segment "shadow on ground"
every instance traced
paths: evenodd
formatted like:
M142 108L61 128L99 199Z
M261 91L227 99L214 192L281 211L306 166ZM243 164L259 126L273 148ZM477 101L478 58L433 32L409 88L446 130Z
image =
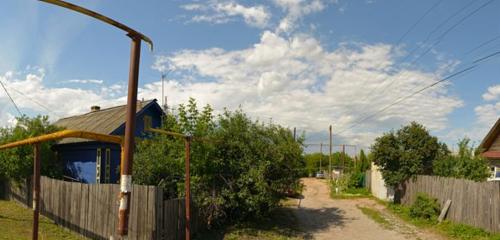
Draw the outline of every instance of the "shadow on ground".
M325 230L332 226L339 227L343 227L348 219L344 217L344 211L337 208L332 208L312 209L306 208L289 207L278 209L272 212L269 218L261 219L256 219L228 227L223 229L219 229L203 232L193 238L198 240L205 239L215 240L230 239L278 239L275 237L295 239L312 239L312 233ZM299 216L302 220L299 222L298 218Z
M299 223L299 229L303 234L303 239L312 239L312 234L315 232L320 232L327 229L331 227L337 227L341 228L345 225L347 221L354 220L345 217L345 211L338 209L340 208L333 207L329 208L314 209L308 208L296 208L290 209L295 215L301 219Z

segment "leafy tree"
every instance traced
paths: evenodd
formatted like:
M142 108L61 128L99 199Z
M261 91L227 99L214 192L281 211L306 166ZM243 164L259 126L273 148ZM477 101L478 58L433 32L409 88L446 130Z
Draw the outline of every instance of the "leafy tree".
M358 168L360 172L365 172L365 171L370 169L371 167L371 163L370 161L364 152L365 151L361 149L359 155L359 163Z
M194 201L204 210L210 224L227 220L235 221L249 217L266 215L271 209L276 208L281 200L289 190L300 187L299 178L302 170L305 166L302 154L303 137L295 141L290 130L277 125L266 125L251 120L240 110L232 112L226 110L216 117L212 114L212 108L208 105L200 112L193 98L185 105L180 105L178 118L167 116L162 127L168 130L189 134L205 140L192 142L191 157L191 183ZM184 146L181 139L153 134L151 138L138 143L135 159L134 171L135 183L160 185L167 189L168 197L182 196L184 187Z
M307 174L311 174L313 175L320 170L320 166L322 171L328 170L328 155L323 154L319 153L308 153L310 154L305 154L304 158L305 160L305 171Z
M448 154L441 157L434 162L433 170L435 175L447 177L462 178L477 181L484 181L490 176L487 160L480 156L477 150L475 150L473 146L469 146L471 139L465 138L458 142L458 153L452 155Z
M24 179L30 177L33 172L33 147L29 145L0 151L0 177L18 180ZM33 118L23 116L18 118L15 127L6 127L0 129L0 144L4 144L57 131L62 129L49 123L48 116L37 116ZM58 162L57 162L54 154L50 149L50 147L53 142L46 142L41 144L41 174L55 178L62 178L62 165Z
M441 156L448 150L444 149L445 145L439 143L437 138L430 135L427 129L416 122L413 122L408 125L403 127L396 132L391 131L376 139L372 146L373 162L379 166L385 182L388 186L396 187L401 183L413 176L420 174L432 174L433 161Z

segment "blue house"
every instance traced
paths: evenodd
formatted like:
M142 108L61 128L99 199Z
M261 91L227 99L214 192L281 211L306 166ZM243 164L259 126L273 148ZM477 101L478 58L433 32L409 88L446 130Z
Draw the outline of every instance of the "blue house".
M67 179L85 183L117 183L119 179L119 171L121 151L120 145L116 144L76 138L68 138L60 141L51 148L56 152L58 160L62 160L64 167L64 174ZM104 134L123 136L125 131L126 105L102 109L98 106L92 106L91 111L85 114L60 119L54 124L67 129L86 131ZM148 137L144 130L144 120L150 118L152 123L152 127L159 127L164 113L155 99L147 101L138 101L137 104L135 136L139 138Z

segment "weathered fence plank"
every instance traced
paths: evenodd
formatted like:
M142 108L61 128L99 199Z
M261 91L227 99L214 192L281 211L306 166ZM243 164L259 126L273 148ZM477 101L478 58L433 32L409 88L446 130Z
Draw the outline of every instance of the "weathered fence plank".
M420 192L425 193L437 199L442 206L449 198L452 202L446 218L452 221L466 224L482 228L491 232L500 233L500 182L475 182L467 180L447 178L434 176L419 176L406 182L406 187L401 199L402 203L408 205L414 202L417 194Z
M61 181L41 176L41 214L51 219L56 223L91 239L108 239L112 236L116 236L116 228L117 224L119 184L87 184ZM129 221L129 239L152 239L179 240L185 238L185 208L184 199L177 199L163 200L163 189L153 186L147 186L133 185L132 194L132 205ZM27 181L20 184L9 183L4 185L4 193L10 199L17 201L30 208L32 203L31 181ZM205 228L204 218L200 216L200 212L196 207L192 207L191 220L191 233L195 234ZM498 220L490 225L498 224ZM497 187L495 191L500 191Z

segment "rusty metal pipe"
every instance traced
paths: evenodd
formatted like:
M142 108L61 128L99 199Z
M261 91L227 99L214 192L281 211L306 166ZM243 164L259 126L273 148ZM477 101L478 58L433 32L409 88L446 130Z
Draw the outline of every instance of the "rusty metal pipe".
M192 140L191 136L186 136L185 139L185 192L185 211L186 216L185 233L185 238L186 240L190 240L190 219L191 215L190 206L190 158L191 140Z
M199 138L194 138L193 136L185 135L180 133L159 129L151 128L150 123L147 123L145 127L145 131L148 131L171 136L184 138L185 144L185 215L186 219L185 232L185 239L190 240L190 235L191 237L190 231L191 223L190 225L191 214L190 197L191 193L190 186L190 155L191 143L193 139L199 141L204 141L207 139Z
M122 238L128 234L128 224L132 185L132 170L134 146L135 122L137 103L138 79L139 71L140 55L141 39L139 35L129 34L128 36L132 38L131 46L130 61L129 78L127 103L126 120L123 157L121 167L120 192L119 218L118 227L118 233Z
M39 210L40 194L40 171L41 167L40 150L40 143L36 143L35 145L34 143L34 163L33 186L33 220L32 239L34 240L38 240L39 217L39 213L40 209Z

